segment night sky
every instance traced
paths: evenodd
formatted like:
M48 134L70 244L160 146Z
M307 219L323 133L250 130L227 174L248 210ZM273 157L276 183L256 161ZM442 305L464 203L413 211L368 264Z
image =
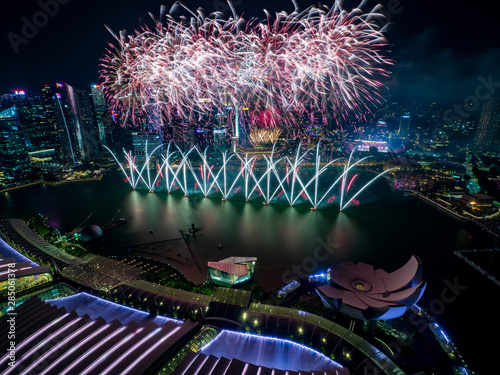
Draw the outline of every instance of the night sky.
M500 43L495 33L497 22L492 0L484 1L465 6L453 1L426 2L413 0L384 0L391 22L387 35L390 44L387 53L397 64L390 68L393 79L387 82L389 89L383 97L432 100L461 103L468 95L473 95L480 76L487 78L490 74L494 82L500 82ZM9 38L9 32L22 37L23 17L31 21L42 8L40 3L51 3L57 0L25 0L4 2L0 15L0 93L21 89L38 92L39 86L46 83L65 82L77 88L88 88L90 84L98 81L99 61L108 43L114 41L105 24L116 32L122 29L133 30L150 20L148 11L158 16L161 4L171 8L174 0L60 0L59 8L45 20L39 17L39 22L46 23L26 39L27 43L19 44L17 54ZM294 7L291 1L275 0L233 0L239 12L247 18L254 16L264 18L263 7L272 12L283 9L292 12ZM214 10L229 9L223 0L189 1L183 2L193 9L201 5L207 13ZM315 3L308 0L298 0L303 7ZM345 1L347 7L351 2Z

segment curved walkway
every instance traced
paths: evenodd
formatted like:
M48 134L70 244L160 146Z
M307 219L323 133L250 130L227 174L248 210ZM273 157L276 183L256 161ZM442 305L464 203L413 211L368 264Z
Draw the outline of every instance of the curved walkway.
M287 325L287 333L294 332L304 336L307 340L313 342L318 338L330 346L334 346L333 351L342 345L338 345L343 341L353 348L348 351L350 357L354 358L356 355L355 351L359 351L365 359L369 359L371 364L360 358L358 367L363 366L367 369L376 370L372 367L378 368L377 373L382 373L390 375L404 375L405 373L387 356L364 339L353 332L340 325L322 317L302 311L284 307L254 303L252 303L248 311L248 320L266 332L274 328L269 326L276 324L276 327L280 326Z
M17 234L36 248L48 256L66 264L76 264L83 263L81 259L71 255L46 241L36 233L21 219L9 219L8 221ZM39 254L35 254L43 260L51 260L46 257L39 256ZM11 238L15 243L17 238ZM6 234L11 237L11 232Z

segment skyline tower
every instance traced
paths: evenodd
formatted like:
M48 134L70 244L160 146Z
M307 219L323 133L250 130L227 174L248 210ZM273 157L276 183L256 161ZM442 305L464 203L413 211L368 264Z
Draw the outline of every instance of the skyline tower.
M15 105L0 112L0 178L4 178L8 179L18 177L29 164L28 152L29 146L26 135L22 128L19 118L19 114Z
M30 152L50 154L54 156L58 146L57 135L57 130L54 122L48 121L48 114L46 110L43 98L40 96L32 95L23 91L19 91L14 94L6 95L3 97L9 97L8 101L16 106L19 116L20 123L27 138L26 140L29 147Z
M60 125L57 120L56 115L56 106L55 93L53 88L49 85L44 85L41 89L41 94L42 104L44 109L46 126L50 129L50 133L55 150L56 158L60 161L64 161L64 151L61 139L64 139L66 132L65 128Z
M75 111L74 115L79 125L79 130L80 134L79 138L80 144L80 148L83 160L88 161L98 159L100 154L101 144L99 137L99 131L96 120L96 115L94 109L92 94L85 90L75 90Z
M399 137L403 138L407 138L409 135L411 117L409 113L406 113L400 117L398 133Z
M161 135L159 134L144 132L131 132L132 140L132 146L134 151L134 155L141 159L146 157L145 151L147 146L148 154L152 152L156 148L162 144ZM161 146L154 154L155 156L160 157L162 148Z
M81 151L80 147L81 143L81 137L79 125L76 116L76 102L74 88L67 84L56 83L53 87L54 93L53 98L53 103L55 110L56 118L59 128L64 129L60 133L61 144L63 151L63 161L75 164L80 163L82 159Z
M0 96L0 112L15 106L18 119L24 135L28 154L38 161L50 161L59 163L79 164L101 158L103 140L113 143L115 137L112 133L116 126L106 128L106 124L111 124L111 116L107 116L104 96L98 85L91 85L91 90L77 89L65 83L41 85L39 96L20 90Z
M496 96L490 96L483 104L477 128L472 147L472 151L477 153L500 152L500 98Z
M98 130L98 134L101 145L108 145L106 138L106 131L104 123L104 119L106 115L106 102L104 94L102 91L101 86L96 84L91 84L91 95L93 103L96 123Z
M58 126L63 130L60 134L61 143L63 150L63 161L77 164L90 161L99 158L101 145L92 96L91 92L84 90L76 89L67 84L56 83L55 87L53 87L54 93L53 98Z

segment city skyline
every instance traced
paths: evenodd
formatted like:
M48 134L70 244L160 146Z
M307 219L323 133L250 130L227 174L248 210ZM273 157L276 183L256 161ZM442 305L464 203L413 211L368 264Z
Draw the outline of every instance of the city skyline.
M338 0L323 4L310 0L167 0L30 0L5 4L0 17L0 238L0 344L0 373L85 374L94 373L176 375L190 373L283 375L288 374L363 375L370 373L475 375L490 373L497 349L486 340L500 335L495 319L488 319L489 306L500 286L499 240L500 236L500 47L490 29L496 24L492 0L475 7L408 0Z

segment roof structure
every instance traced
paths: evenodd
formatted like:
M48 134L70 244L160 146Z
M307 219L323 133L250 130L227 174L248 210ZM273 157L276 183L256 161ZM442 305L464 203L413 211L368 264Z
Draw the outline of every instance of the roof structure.
M24 261L18 262L14 257L6 258L2 258L3 253L0 253L0 282L4 281L8 279L10 273L16 275L13 277L18 278L24 276L33 275L41 273L47 273L51 271L49 266L43 266L33 265L33 263L29 261Z
M180 324L178 321L170 320L158 324L152 319L130 320L126 323L117 319L106 321L107 309L100 305L88 304L86 312L71 309L76 306L60 307L43 302L37 298L33 298L16 308L16 337L15 366L9 366L9 351L0 355L0 373L7 375L19 373L21 369L30 374L59 375L79 373L80 374L138 374L148 371L162 362L163 356L171 356L190 335L199 327L197 322L187 321ZM0 346L8 348L7 321L10 317L6 315L0 319ZM127 307L122 306L119 315L123 318L126 313L133 314ZM69 298L79 299L79 294Z
M201 353L190 352L183 361L174 371L171 375L195 374L218 375L222 374L231 375L321 375L349 375L349 371L345 368L319 370L313 371L296 371L284 370L260 366L237 359L229 359L225 357L217 357L213 355L208 355Z
M237 263L250 262L257 261L257 258L255 257L240 257L232 256L219 261L222 262Z
M217 262L208 262L208 267L210 267L235 276L240 277L247 275L249 271L247 265L244 263L254 262L258 261L256 257L240 257L233 256L226 258Z
M152 320L156 325L161 326L171 321L177 324L182 324L181 320L172 319L159 315L151 317L148 312L125 306L85 293L78 293L78 294L51 300L46 300L45 302L60 308L64 307L68 311L74 311L80 316L88 314L91 319L103 318L108 324L117 319L121 324L127 324L133 321L141 324Z
M372 265L360 262L356 264L351 262L341 263L331 268L328 272L329 284L318 287L316 290L326 306L334 308L351 317L365 320L376 319L382 320L395 318L401 316L419 300L425 289L426 284L422 279L422 267L421 262L416 256L412 256L404 266L392 273L388 273L381 269L375 270Z
M27 261L28 262L34 267L39 265L23 255L13 248L6 242L1 238L0 239L0 253L3 259L4 258L12 258L17 262L23 262Z
M215 284L223 286L230 286L249 280L253 275L257 258L255 257L236 257L232 256L224 259L218 262L208 262L207 264L211 279Z
M81 258L79 264L71 264L63 268L61 274L67 278L96 290L110 290L130 281L137 279L139 275L145 272L139 268L108 258L92 254L88 254Z
M226 262L220 261L222 262L208 262L208 267L214 268L227 273L233 275L240 277L241 277L247 274L247 266L243 264L238 264Z
M36 233L21 219L10 219L2 221L2 229L9 239L18 245L22 247L29 253L36 256L46 262L55 263L60 269L69 264L78 264L82 263L81 258L71 255L64 250L53 245L46 241Z

